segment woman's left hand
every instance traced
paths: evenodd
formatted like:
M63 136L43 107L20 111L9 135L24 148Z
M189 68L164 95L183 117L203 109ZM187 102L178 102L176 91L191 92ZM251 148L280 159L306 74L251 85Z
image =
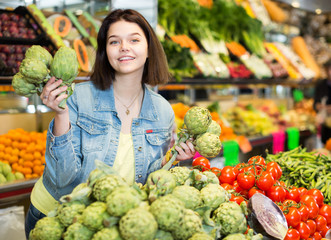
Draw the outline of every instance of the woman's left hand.
M186 141L186 143L180 143L180 146L175 146L176 151L177 149L178 154L176 158L176 161L180 161L187 160L193 158L196 152L196 151L191 141Z

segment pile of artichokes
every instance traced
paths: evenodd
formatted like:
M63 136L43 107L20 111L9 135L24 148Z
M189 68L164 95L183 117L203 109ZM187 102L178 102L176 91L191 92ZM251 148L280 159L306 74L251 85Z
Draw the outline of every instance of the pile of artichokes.
M135 183L130 186L108 166L100 161L95 160L96 169L91 172L87 181L78 185L71 193L62 197L57 208L45 217L38 221L34 229L30 233L29 240L102 240L198 240L212 240L217 239L236 240L259 240L263 238L261 234L254 235L252 228L246 235L247 226L246 217L247 211L245 201L240 205L229 200L231 194L221 187L215 174L210 174L194 169L189 169L185 167L174 167L169 171L161 169L150 174L145 185Z
M76 52L72 48L63 46L55 54L53 59L52 55L47 50L39 45L33 45L25 52L25 57L21 63L18 73L13 76L12 85L17 94L22 96L29 97L35 93L40 94L48 80L53 76L57 79L62 79L62 83L61 86L66 85L68 86L66 93L67 93L68 97L74 92L74 85L73 81L78 74L78 62ZM60 108L65 108L67 97L59 105Z

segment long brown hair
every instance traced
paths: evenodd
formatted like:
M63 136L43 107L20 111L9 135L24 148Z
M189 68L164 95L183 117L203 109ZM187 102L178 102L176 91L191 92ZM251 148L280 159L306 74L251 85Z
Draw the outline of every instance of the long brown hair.
M97 88L104 90L109 89L115 79L115 71L108 61L106 49L108 30L111 24L121 20L138 24L143 31L147 40L148 46L148 57L145 64L142 79L142 83L146 83L152 86L154 86L167 83L170 77L168 66L167 59L162 46L157 37L153 29L144 17L137 11L130 9L118 9L111 12L103 21L97 36L98 47L96 53L96 58L93 70L91 76L91 80Z

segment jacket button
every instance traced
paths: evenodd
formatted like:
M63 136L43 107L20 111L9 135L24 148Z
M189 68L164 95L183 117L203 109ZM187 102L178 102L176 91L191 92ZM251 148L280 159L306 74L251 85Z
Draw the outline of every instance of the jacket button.
M140 147L142 146L138 147L138 151L142 151L142 147Z
M141 178L143 176L140 174L139 173L138 178Z
M136 122L135 125L138 126L139 124L139 122Z

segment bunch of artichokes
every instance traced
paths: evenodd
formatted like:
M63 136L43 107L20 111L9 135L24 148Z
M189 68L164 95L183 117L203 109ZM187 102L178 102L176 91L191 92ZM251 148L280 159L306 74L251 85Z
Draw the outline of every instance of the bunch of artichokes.
M53 76L57 79L62 79L62 83L61 86L65 85L68 86L66 93L67 93L68 97L74 92L74 85L73 81L78 74L78 62L76 52L72 48L63 46L55 54L53 59L52 55L47 50L39 45L33 45L25 52L25 57L21 63L18 73L13 76L12 85L17 94L22 96L29 97L35 93L40 94L48 80ZM66 97L59 105L60 108L66 108Z
M246 240L261 240L262 236L258 234L243 235L247 229L245 205L240 206L233 202L229 202L230 193L225 190L208 175L198 175L205 173L195 169L191 170L185 167L175 167L172 171L158 170L150 174L148 182L144 185L133 184L129 185L116 173L111 168L96 159L96 169L91 172L88 181L77 186L70 194L61 197L59 206L42 219L38 221L34 229L30 232L29 240L139 240L182 240L219 239L236 234L244 236ZM101 189L106 198L97 199L95 193ZM103 179L117 179L118 185ZM153 191L153 199L149 200L148 195ZM182 171L181 179L174 175ZM100 189L100 184L105 185ZM171 184L167 183L170 178ZM104 189L108 189L106 194Z

